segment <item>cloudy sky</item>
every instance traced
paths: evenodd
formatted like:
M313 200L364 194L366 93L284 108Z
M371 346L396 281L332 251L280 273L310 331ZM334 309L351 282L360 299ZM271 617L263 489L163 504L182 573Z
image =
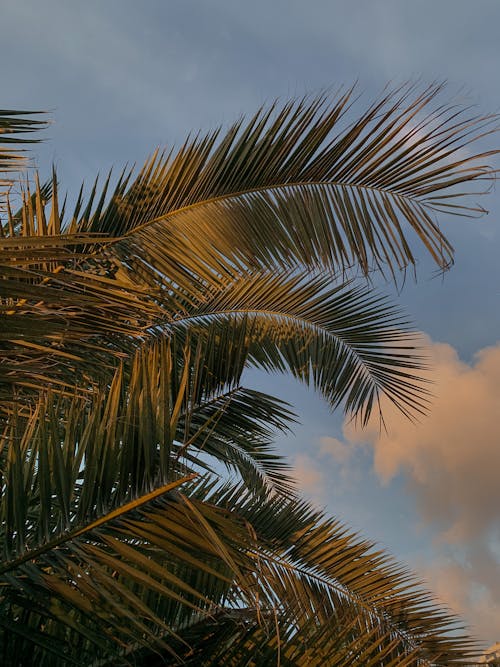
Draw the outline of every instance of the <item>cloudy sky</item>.
M414 0L355 0L255 0L251 3L232 0L91 0L79 4L75 0L1 0L0 39L3 108L49 109L54 122L36 156L42 171L55 161L64 187L71 192L110 168L141 161L157 146L179 144L188 132L226 124L266 102L358 82L358 89L369 101L387 82L448 80L449 96L489 113L499 111L500 7L498 0ZM488 644L500 639L500 443L498 424L500 412L500 193L494 192L482 201L491 214L479 220L440 219L456 249L456 267L443 278L435 278L428 262L422 257L417 284L408 283L399 299L425 336L434 365L436 399L430 416L415 427L388 410L388 434L382 434L375 428L359 433L328 410L317 397L287 380L252 374L250 381L295 403L302 422L294 438L280 439L279 446L292 458L301 484L312 499L411 565L450 606L462 614ZM499 148L498 137L488 144Z

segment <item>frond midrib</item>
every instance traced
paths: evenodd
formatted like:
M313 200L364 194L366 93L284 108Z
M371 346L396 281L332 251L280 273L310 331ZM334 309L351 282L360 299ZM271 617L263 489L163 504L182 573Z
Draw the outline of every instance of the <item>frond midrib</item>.
M290 563L286 558L273 557L270 552L263 553L262 551L255 550L254 555L257 560L266 560L300 575L313 580L326 588L332 589L351 601L356 605L360 606L370 615L379 618L383 618L384 622L389 624L391 629L400 639L406 646L410 646L414 648L424 648L419 646L416 640L416 633L410 629L406 631L399 626L397 622L392 620L392 614L383 608L379 609L376 604L371 605L363 596L362 594L353 592L345 585L340 582L336 583L326 575L322 575L310 568ZM387 594L393 603L396 599L394 595L389 592ZM429 595L428 599L423 600L424 604L432 601ZM413 615L418 613L418 608L412 610ZM434 663L426 662L429 666ZM422 638L421 632L417 635ZM432 616L431 621L436 617Z
M342 338L338 332L331 331L318 323L314 322L303 317L282 311L267 309L254 309L237 308L233 309L226 309L216 310L206 313L192 315L180 318L169 323L174 326L185 322L198 321L205 319L214 318L221 316L248 315L262 316L271 320L274 318L281 318L313 331L317 335L323 335L339 343L344 349L348 353L355 357L357 362L365 374L371 378L374 384L380 389L379 381L372 376L371 369L373 365L371 361L363 359L362 355L358 351L349 341ZM412 366L415 370L421 369L425 365L416 363L416 365ZM382 346L379 342L377 346Z
M379 187L347 181L338 181L320 180L318 181L301 181L275 184L247 189L235 192L231 192L188 204L182 207L177 208L153 219L136 226L122 236L112 239L108 245L110 245L141 231L151 225L190 211L194 209L227 200L237 199L249 195L280 190L303 188L322 187L327 186L349 188L359 190L366 190L375 192L380 195L382 194L418 203L425 206L426 199L422 199L417 195L408 194L395 189ZM471 180L477 180L477 177L471 177Z

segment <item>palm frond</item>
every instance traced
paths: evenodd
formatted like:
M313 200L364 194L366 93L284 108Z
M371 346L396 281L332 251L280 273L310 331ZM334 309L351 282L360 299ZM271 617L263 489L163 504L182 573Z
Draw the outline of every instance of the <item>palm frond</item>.
M295 496L284 460L275 453L270 442L275 429L285 430L293 416L284 403L242 385L243 370L252 364L271 371L287 371L318 389L329 402L366 421L383 393L408 416L425 411L429 395L422 374L426 366L406 321L384 299L346 281L346 273L380 270L397 278L397 271L414 263L419 242L444 270L452 261L452 247L435 222L435 215L480 213L466 198L493 177L486 162L495 151L469 153L469 146L494 130L496 118L436 103L440 87L405 86L384 94L349 125L344 122L353 106L353 91L272 106L222 132L187 140L179 151L153 157L136 177L124 170L113 190L109 176L100 192L96 181L86 202L81 192L69 222L59 201L57 175L46 185L24 186L18 211L5 199L6 222L0 225L0 399L0 540L4 561L0 568L0 630L3 664L152 664L157 657L167 664L268 664L272 660L289 665L448 665L470 660L476 646L410 573L334 520L329 520ZM0 129L8 134L2 146L22 139L15 132L41 129L40 121L0 112ZM222 462L242 483L217 484L210 471L218 473ZM21 163L6 147L0 158L10 169ZM191 480L200 470L210 472L203 481Z
M349 629L359 641L364 641L372 630L371 649L376 651L391 646L388 656L404 659L406 650L415 660L415 664L444 665L471 659L478 647L469 637L460 634L460 621L437 604L432 595L423 589L418 579L386 554L374 548L372 543L362 540L335 519L325 519L322 513L298 499L259 495L258 501L253 494L237 488L226 486L210 491L210 502L229 508L252 526L259 549L257 563L261 580L270 582L269 599L275 601L271 608L295 618L295 628L300 627L300 619L314 620L316 630L323 635L323 642L333 641L337 633L349 628L348 616L357 619L357 626ZM311 642L310 649L316 648L323 659L314 664L330 664L321 645Z
M226 368L243 370L246 365L257 365L269 371L286 371L318 389L334 408L342 404L347 412L366 421L382 393L408 416L425 412L429 396L423 371L426 367L424 355L419 349L418 339L398 311L383 298L366 289L347 285L332 287L330 278L303 278L298 276L275 273L255 275L235 280L200 307L185 314L179 314L170 325L177 336L185 327L192 338L205 337L212 356L206 360L206 373L212 373L215 378L225 377Z
M96 389L83 398L76 390L72 397L46 392L30 412L17 409L5 418L0 436L0 474L4 481L0 488L0 516L3 557L9 560L14 554L29 551L42 540L51 542L62 528L72 530L83 521L88 521L193 469L212 469L220 462L251 484L272 492L289 492L292 484L282 457L276 454L271 443L276 429L285 430L292 416L285 404L265 394L222 382L216 389L203 380L204 356L191 360L189 340L183 347L166 338L137 350L130 368L118 367L108 388Z
M13 387L22 388L28 393L36 393L49 383L71 394L76 381L84 392L97 379L112 375L119 359L131 355L131 340L138 336L143 328L153 323L162 312L145 291L126 276L119 274L119 268L102 257L99 266L81 267L106 237L102 235L62 232L56 180L51 185L50 207L47 212L43 186L37 183L33 194L26 190L20 214L13 215L8 208L7 234L0 240L0 315L2 319L0 381L0 394L6 403L12 396Z
M76 379L84 390L91 382L111 377L119 360L130 358L137 346L153 334L170 335L174 331L211 327L210 343L222 350L217 341L224 337L224 354L206 356L207 370L214 359L219 366L210 370L216 382L223 382L227 368L236 382L249 359L269 369L291 370L297 378L310 381L323 392L334 408L344 400L346 409L366 420L381 391L406 413L423 411L426 393L419 385L417 345L397 315L385 302L369 296L367 289L330 288L331 278L306 278L302 282L294 275L281 271L250 273L228 268L223 276L212 270L202 271L204 265L195 254L179 256L173 265L171 254L151 245L141 248L141 260L128 239L116 243L111 251L95 252L102 240L82 235L44 235L7 238L5 253L18 249L21 254L3 262L0 289L5 292L1 383L6 401L13 388L29 391L49 381L68 393ZM87 263L85 270L76 265L84 258ZM253 335L255 343L250 350L248 343Z
M67 533L4 566L0 574L3 613L8 622L21 613L28 614L28 624L39 628L31 641L26 637L6 637L8 648L21 652L20 641L27 650L43 655L45 643L58 636L61 651L70 656L111 655L134 658L138 651L158 650L169 665L197 655L196 631L206 621L205 634L197 643L207 649L201 664L215 664L225 646L228 656L220 664L236 665L242 656L261 655L261 664L279 650L289 665L329 665L362 663L369 657L377 664L398 664L447 665L468 659L475 647L472 641L456 635L457 621L438 607L412 576L334 521L326 521L305 503L291 498L256 496L239 487L217 487L207 482L190 487L183 494L160 488L154 501L147 495L74 533ZM241 623L235 629L234 618L240 613Z
M0 216L0 240L10 228L5 225L2 218L5 213L10 218L9 196L14 184L21 174L30 165L29 154L27 146L40 142L39 136L31 137L31 133L38 133L47 126L47 122L40 119L44 112L5 110L0 110Z
M2 540L5 561L0 569L0 594L5 632L17 620L34 629L31 640L23 633L8 634L6 659L35 651L41 657L57 645L61 662L87 655L120 655L153 646L165 657L171 654L173 665L191 652L190 627L221 612L220 624L228 625L224 609L250 609L243 646L240 631L234 639L233 664L243 649L253 651L257 641L264 660L276 650L272 620L277 614L281 639L295 663L325 664L325 655L348 656L356 645L359 655L411 656L417 636L419 655L426 655L428 643L436 642L452 663L459 651L468 649L456 639L445 642L449 616L425 611L431 599L406 586L406 574L334 522L324 522L320 514L294 498L292 492L271 494L265 484L243 487L215 488L212 482L188 488L183 496L173 496L160 480L181 474L185 466L175 467L189 451L195 464L197 449L224 461L237 449L260 462L251 447L243 448L244 439L267 434L258 423L274 419L278 427L286 415L260 395L236 391L235 413L229 414L222 392L200 391L195 366L180 361L163 340L159 349L141 351L125 380L125 370L117 373L105 401L86 404L79 397L68 407L63 396L54 401L49 395L30 419L12 418L4 433L2 475ZM333 654L332 639L346 631L345 638ZM236 456L231 465L243 468Z
M2 616L13 621L23 610L27 616L24 627L43 626L42 636L47 644L53 635L60 641L60 649L71 661L86 660L89 665L95 654L121 654L127 644L147 646L175 655L169 644L168 636L180 639L174 629L186 613L209 611L212 604L209 594L217 600L227 588L228 571L233 577L239 569L211 529L207 531L203 521L197 520L168 492L186 480L180 480L147 494L83 527L60 536L3 565L0 572ZM135 516L158 533L146 543L137 539L137 532L127 527L127 521L134 522ZM30 651L44 653L44 646L35 639L22 638ZM5 636L9 651L19 650L19 636ZM186 570L184 579L176 575L175 562L180 559ZM171 555L155 546L158 542L171 544ZM154 504L154 497L164 496L168 499L159 507ZM206 584L207 570L210 576L211 590Z
M26 166L26 159L23 154L24 150L20 146L39 142L41 140L37 137L33 138L29 136L32 133L37 133L42 129L46 128L47 122L39 119L43 112L37 111L8 110L0 109L0 172L19 171Z
M434 219L434 212L473 214L483 211L474 204L467 204L467 194L478 195L476 184L494 177L486 162L495 151L469 153L469 146L495 129L496 117L473 114L472 110L436 103L442 87L436 84L419 91L416 86L406 85L384 94L349 124L344 122L348 111L352 112L353 89L340 94L331 102L325 95L261 109L246 125L240 120L222 136L220 131L187 141L177 154L155 155L129 187L130 175L120 181L107 208L94 215L82 216L81 230L132 236L137 244L146 243L186 250L191 255L195 244L198 257L212 266L237 263L247 266L328 266L337 273L356 264L366 275L373 267L394 274L398 269L415 264L415 244L418 239L443 270L453 261L452 247Z

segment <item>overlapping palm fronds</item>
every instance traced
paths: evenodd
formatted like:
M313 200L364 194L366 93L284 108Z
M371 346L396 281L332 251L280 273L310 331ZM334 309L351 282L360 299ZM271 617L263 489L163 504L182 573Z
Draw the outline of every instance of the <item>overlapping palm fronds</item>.
M145 274L119 256L123 240L116 243L112 249L103 249L104 238L76 234L54 236L41 234L33 244L31 235L5 239L4 252L9 254L0 279L0 289L5 296L4 358L0 373L1 388L5 397L14 389L31 389L49 382L67 391L77 377L81 390L89 390L91 383L109 376L119 360L128 357L141 341L163 334L182 336L183 331L196 331L215 347L223 337L225 354L214 354L212 358L219 364L215 377L221 373L223 364L238 378L247 362L259 364L271 370L290 370L296 377L313 383L335 407L344 400L346 409L367 419L382 390L405 412L422 411L426 394L417 377L423 362L417 353L418 343L397 311L367 289L341 284L331 288L332 276L302 279L288 270L226 271L224 275L192 277L192 285L183 277L155 273L154 257L149 259L150 272ZM391 372L394 364L406 370L398 374ZM42 197L37 189L35 202ZM58 208L55 199L51 212Z
M118 371L108 393L88 407L82 399L44 398L31 418L12 417L2 443L4 484L1 502L3 562L0 568L0 619L4 664L94 664L149 664L158 653L166 664L239 665L247 656L258 657L262 665L281 654L282 664L362 664L368 656L379 664L451 664L471 654L475 644L467 638L447 635L459 625L450 615L440 611L411 576L335 521L327 520L286 488L286 468L277 474L278 456L259 459L250 449L242 485L193 480L193 469L210 466L210 459L227 459L236 470L241 462L231 452L241 441L259 442L270 414L278 426L286 416L273 402L254 394L252 403L235 405L232 422L219 429L219 420L232 416L225 408L193 400L191 382L165 363L159 386L152 382L144 365L151 355L140 353L128 383ZM253 460L257 481L245 475ZM208 457L203 462L195 453L201 451Z
M94 186L86 202L81 194L69 220L60 202L56 175L45 185L27 186L17 209L6 199L0 246L0 429L1 517L0 620L5 665L125 664L268 665L446 665L469 659L474 643L455 634L457 625L412 578L383 555L298 499L286 462L272 450L273 433L294 420L287 404L244 386L244 369L253 365L312 384L331 404L366 422L383 394L409 417L427 410L429 397L419 343L398 310L352 278L379 269L397 279L397 271L414 263L417 239L444 270L452 261L452 248L434 220L435 213L476 213L465 197L492 175L485 162L490 152L464 154L468 144L493 130L494 119L434 104L439 86L420 91L408 86L384 95L349 125L343 119L351 109L353 90L340 94L332 103L324 96L260 110L249 123L187 141L179 151L154 156L136 177L124 172L115 188ZM213 482L224 465L236 477L225 485ZM38 127L19 117L16 131ZM8 167L18 163L4 151Z

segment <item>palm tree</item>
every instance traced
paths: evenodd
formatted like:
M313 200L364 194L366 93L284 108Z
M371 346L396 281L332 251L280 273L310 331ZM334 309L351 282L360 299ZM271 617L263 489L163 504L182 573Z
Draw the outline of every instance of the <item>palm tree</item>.
M490 153L464 155L463 148L491 130L492 117L470 117L462 110L433 103L440 89L405 87L385 93L353 122L342 127L354 91L274 105L222 132L187 140L178 151L154 155L136 176L124 171L111 192L109 176L99 192L97 181L85 201L81 191L71 216L60 201L56 174L47 184L24 185L18 208L13 206L15 192L5 194L0 261L2 319L0 377L0 478L1 506L0 626L3 665L72 665L448 665L469 659L476 648L453 615L440 607L413 576L367 542L299 498L285 460L272 449L273 433L288 429L294 416L287 404L243 385L245 367L257 366L272 372L286 372L315 387L329 403L366 423L384 396L411 418L426 411L430 396L419 341L397 310L366 283L375 269L397 281L402 269L415 264L414 244L420 242L443 270L452 264L452 248L434 220L435 212L475 214L464 197L491 174L483 162ZM0 132L6 133L0 159L3 170L18 165L6 142L40 126L41 117L2 111Z

